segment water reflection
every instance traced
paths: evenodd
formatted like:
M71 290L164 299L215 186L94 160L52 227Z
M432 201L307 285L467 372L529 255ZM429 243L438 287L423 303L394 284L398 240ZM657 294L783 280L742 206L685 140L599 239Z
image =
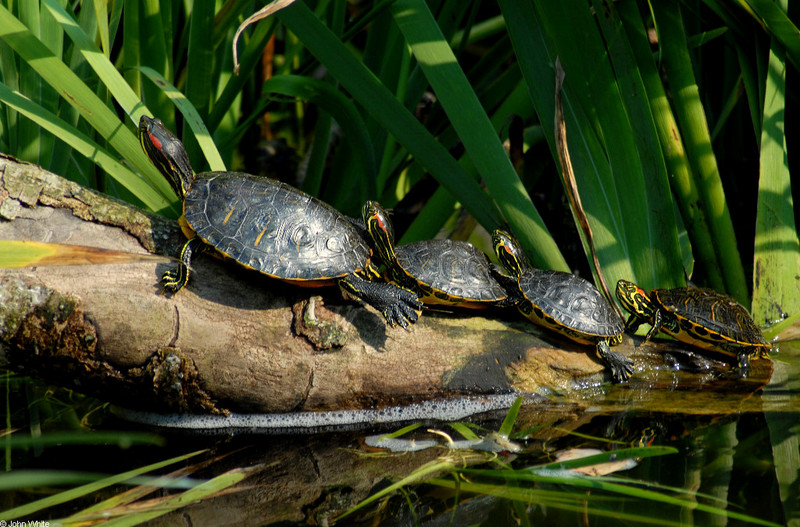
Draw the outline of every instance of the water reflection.
M522 407L514 431L528 430L524 438L516 438L523 449L515 454L460 453L443 446L399 454L383 453L368 446L363 439L372 432L321 435L298 438L233 438L218 449L247 447L227 459L227 466L263 466L234 493L193 505L158 521L166 526L179 518L197 524L215 524L221 511L233 514L237 524L281 522L323 524L380 489L444 458L454 458L458 467L494 467L503 462L518 470L551 461L557 451L572 448L614 449L647 444L677 447L678 454L644 459L635 467L617 475L625 478L683 489L682 494L664 493L684 500L680 506L546 484L517 488L517 500L463 492L438 485L415 484L343 520L341 524L421 525L460 524L462 519L473 525L574 524L617 525L622 517L633 521L642 513L664 525L730 525L743 523L735 515L744 514L775 524L797 524L799 454L797 417L800 371L798 348L784 344L770 382L763 386L756 377L746 380L715 374L662 371L601 393L554 397L548 402ZM584 503L582 510L537 501L536 492L563 492L565 503ZM498 430L503 412L476 421L474 430L487 433ZM426 476L465 482L444 470ZM714 514L701 510L706 504L727 510L729 514ZM422 427L411 434L422 440L435 438ZM459 435L445 424L437 424L450 435Z

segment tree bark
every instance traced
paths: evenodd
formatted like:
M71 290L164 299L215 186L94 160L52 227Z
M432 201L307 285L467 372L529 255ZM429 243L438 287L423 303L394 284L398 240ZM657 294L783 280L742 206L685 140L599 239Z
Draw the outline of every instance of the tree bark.
M176 223L65 180L36 166L0 156L0 239L41 241L104 248L129 253L129 264L45 266L0 270L0 364L129 407L161 412L224 413L232 412L271 413L349 409L372 409L458 395L563 392L609 379L592 348L577 345L536 328L514 311L449 312L426 310L418 323L409 329L386 327L379 312L343 298L337 287L306 290L207 256L196 257L189 286L171 298L160 294L159 278L170 264L168 257L155 261L151 254L176 255L185 240ZM660 354L634 349L629 337L616 349L635 361L637 370L659 364Z

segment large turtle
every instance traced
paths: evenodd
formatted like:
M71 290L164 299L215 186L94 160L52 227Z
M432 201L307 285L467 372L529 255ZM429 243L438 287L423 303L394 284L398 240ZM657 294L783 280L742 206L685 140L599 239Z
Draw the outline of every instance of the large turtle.
M593 284L571 273L549 270L539 270L529 266L520 246L512 236L501 230L493 232L493 243L500 262L513 277L511 286L516 288L521 298L517 305L520 312L533 322L567 337L578 343L594 345L599 357L610 371L614 382L626 381L633 371L633 364L621 353L611 351L610 346L621 344L624 322Z
M162 282L166 290L176 293L188 283L191 257L196 250L209 247L243 266L272 277L303 286L315 286L337 283L343 290L378 309L390 325L398 324L404 327L416 321L422 306L413 292L383 281L371 260L372 252L365 231L333 208L293 187L272 179L236 172L207 172L194 175L183 144L159 120L143 116L139 124L139 138L144 151L169 182L176 194L183 202L183 213L179 223L188 240L181 251L179 266L163 274Z
M496 272L485 254L468 242L445 239L426 240L395 247L393 227L387 213L377 202L367 201L362 210L362 218L377 250L387 268L386 276L391 281L405 288L416 292L423 303L471 308L482 308L494 305L503 305L509 302L509 294L495 278Z
M762 333L745 308L731 297L710 289L693 288L653 289L648 293L637 285L626 280L619 280L615 294L625 309L631 313L626 325L626 331L635 332L641 323L648 323L652 326L646 335L644 343L660 331L664 332L683 342L722 356L729 362L733 362L744 374L752 357L766 357L771 348L764 338Z

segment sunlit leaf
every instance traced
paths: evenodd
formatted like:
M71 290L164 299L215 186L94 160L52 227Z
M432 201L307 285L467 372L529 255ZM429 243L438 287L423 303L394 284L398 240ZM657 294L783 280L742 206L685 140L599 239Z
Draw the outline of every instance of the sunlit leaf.
M0 240L0 268L8 268L38 266L114 264L131 263L144 261L163 262L169 262L171 258L149 254L139 254L92 247L30 241Z

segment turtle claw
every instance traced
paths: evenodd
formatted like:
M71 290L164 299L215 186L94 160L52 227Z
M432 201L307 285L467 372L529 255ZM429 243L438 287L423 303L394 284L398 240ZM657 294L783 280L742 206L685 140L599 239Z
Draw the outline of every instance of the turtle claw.
M381 311L391 327L397 325L406 328L417 322L423 306L415 294L409 290L398 288L396 295L395 302L389 304Z
M606 361L608 368L611 370L612 378L615 383L626 382L634 371L633 363L623 355L617 352L609 352Z
M611 373L613 382L617 383L626 382L634 371L633 362L628 359L622 354L618 352L611 351L608 342L601 340L597 345L596 349L600 358L604 362Z
M366 280L356 275L349 275L339 282L341 288L347 293L370 305L383 314L387 323L391 326L399 325L404 328L416 322L422 309L422 304L414 292L400 287L395 284L386 282L374 282Z

